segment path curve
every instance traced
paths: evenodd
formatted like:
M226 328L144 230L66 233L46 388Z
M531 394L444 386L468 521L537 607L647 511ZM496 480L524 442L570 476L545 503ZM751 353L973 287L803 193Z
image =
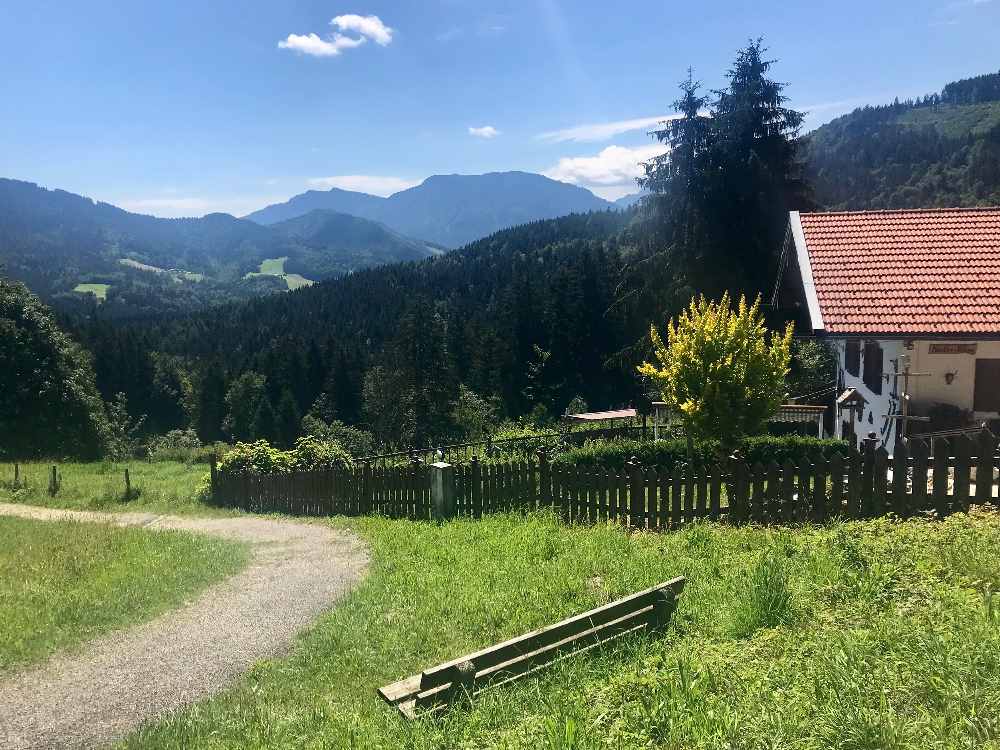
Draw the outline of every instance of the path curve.
M0 503L0 514L45 520L68 519L161 529L176 529L250 542L253 552L247 568L220 583L210 586L188 604L135 627L107 634L65 655L57 655L36 667L0 678L0 747L14 749L97 747L123 737L145 722L215 693L230 684L256 661L285 652L296 635L361 579L368 562L367 547L354 535L325 526L253 517L187 518L137 513L114 514L60 510Z

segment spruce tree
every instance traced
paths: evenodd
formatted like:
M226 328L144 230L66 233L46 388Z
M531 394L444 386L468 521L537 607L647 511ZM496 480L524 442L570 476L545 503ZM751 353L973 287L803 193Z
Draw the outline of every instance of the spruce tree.
M274 409L268 396L263 394L258 403L253 419L251 434L253 440L265 440L272 444L277 444L280 440L277 425L277 420Z
M277 407L276 420L276 436L280 445L286 448L291 447L300 433L301 415L294 396L290 389L286 388L283 392Z

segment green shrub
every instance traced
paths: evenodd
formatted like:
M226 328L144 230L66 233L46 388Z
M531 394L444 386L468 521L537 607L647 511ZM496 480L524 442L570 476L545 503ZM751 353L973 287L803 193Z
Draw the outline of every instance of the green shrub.
M686 441L679 439L648 441L629 439L587 441L582 447L571 449L555 457L553 463L566 466L596 467L619 470L634 456L641 465L672 470L675 465L689 461ZM774 461L780 464L789 459L797 463L803 460L815 460L821 456L829 457L836 453L847 455L850 446L846 441L797 436L754 436L741 441L739 449L747 462L765 464ZM718 460L720 448L716 441L703 441L694 445L695 462L708 463Z
M297 439L294 450L284 451L270 446L267 441L261 440L250 443L239 443L226 454L219 465L219 471L236 476L254 476L289 473L295 471L318 471L335 469L348 470L354 468L353 459L343 446L334 441L327 441L311 436L304 436Z
M367 456L374 454L374 437L371 433L361 429L347 425L339 420L325 421L320 418L307 414L302 420L302 429L305 435L313 437L325 442L336 442L345 448L350 455L356 458Z
M335 441L324 440L311 436L305 436L297 439L293 450L287 453L290 458L292 471L352 470L354 465L351 455L341 444Z
M498 463L534 460L542 447L551 452L560 444L560 436L551 429L540 428L527 422L508 421L500 425L490 438L492 444L484 453L483 458Z
M226 443L218 443L203 445L194 430L173 430L161 436L157 436L150 440L147 446L148 458L153 461L173 461L185 463L209 463L214 456L218 461L232 448Z
M248 476L286 473L292 470L294 465L292 454L272 447L264 439L248 443L239 442L233 449L226 454L219 465L221 471L234 476Z

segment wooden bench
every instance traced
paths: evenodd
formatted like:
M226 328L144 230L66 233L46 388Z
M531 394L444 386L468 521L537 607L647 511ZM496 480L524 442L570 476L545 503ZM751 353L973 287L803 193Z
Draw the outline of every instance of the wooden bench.
M388 703L397 707L407 718L414 719L418 709L437 710L466 695L470 697L488 687L506 683L532 673L562 657L588 650L611 639L640 630L658 630L666 625L685 583L683 576L635 593L605 605L490 647L429 668L420 673L381 688L377 691Z

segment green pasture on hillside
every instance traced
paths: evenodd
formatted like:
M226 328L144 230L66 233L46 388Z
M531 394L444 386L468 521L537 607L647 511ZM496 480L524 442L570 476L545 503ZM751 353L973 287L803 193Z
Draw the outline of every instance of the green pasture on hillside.
M74 287L73 291L80 293L90 293L95 295L98 300L102 302L106 300L108 289L109 291L110 285L108 284L94 283L80 283Z
M246 277L266 275L278 276L285 280L289 290L292 290L307 286L313 285L313 281L304 277L299 274L290 274L285 272L284 265L288 258L286 257L266 259L259 265L259 271L247 273Z

